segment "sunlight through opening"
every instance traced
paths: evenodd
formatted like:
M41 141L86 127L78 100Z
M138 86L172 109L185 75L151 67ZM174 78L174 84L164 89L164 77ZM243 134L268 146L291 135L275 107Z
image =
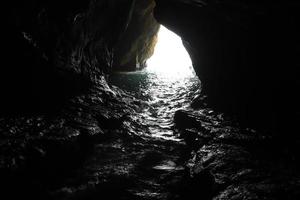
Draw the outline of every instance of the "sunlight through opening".
M183 45L180 37L168 29L161 25L158 34L158 40L154 52L153 56L147 61L147 70L150 72L156 73L173 76L179 76L181 77L193 75L192 62L188 53Z

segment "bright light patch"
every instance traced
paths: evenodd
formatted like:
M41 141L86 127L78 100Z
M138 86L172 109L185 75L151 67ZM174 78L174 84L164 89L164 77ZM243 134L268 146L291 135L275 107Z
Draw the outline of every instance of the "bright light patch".
M147 70L151 72L158 73L166 75L175 76L188 76L193 74L192 63L189 55L183 45L180 37L174 33L163 26L161 26L158 35L158 39L153 56L147 61L147 66L148 64Z

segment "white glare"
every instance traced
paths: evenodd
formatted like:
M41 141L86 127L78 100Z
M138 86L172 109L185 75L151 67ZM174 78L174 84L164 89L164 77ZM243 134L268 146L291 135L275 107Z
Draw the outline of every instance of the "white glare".
M159 73L172 76L182 76L180 77L192 75L193 72L192 67L192 62L189 55L183 45L181 38L174 33L163 26L161 26L158 35L158 40L154 52L153 56L147 61L147 70L152 72Z

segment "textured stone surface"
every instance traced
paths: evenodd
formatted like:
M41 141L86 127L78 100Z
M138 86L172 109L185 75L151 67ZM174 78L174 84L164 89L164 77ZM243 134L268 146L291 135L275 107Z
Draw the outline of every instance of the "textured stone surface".
M189 127L178 126L178 131L192 150L192 155L190 159L187 163L187 167L190 180L185 183L183 188L182 195L184 197L190 198L198 196L207 199L223 200L232 199L298 199L300 194L299 191L299 179L300 175L297 169L297 162L299 155L290 145L286 146L281 141L253 130L244 130L226 120L205 108L197 111L190 110L180 111L181 118L192 119L193 124L189 124ZM175 121L176 125L181 122Z
M8 65L0 69L0 79L1 99L0 106L5 114L16 110L39 110L56 106L71 96L79 94L86 90L93 82L97 82L102 73L109 73L113 67L124 70L133 70L138 66L143 66L146 60L153 52L158 25L154 19L152 13L154 2L150 0L145 0L136 2L131 0L115 1L102 0L90 1L79 0L75 1L38 1L32 0L27 2L19 1L8 4L4 13L4 26L6 30L2 32L4 40L2 44L4 50L2 61Z
M155 4L154 0L139 0L135 2L135 6L132 12L131 20L123 35L121 37L115 48L114 67L115 69L124 71L141 69L145 67L147 59L152 56L157 39L157 33L159 28L159 24L156 21L153 16L153 11Z

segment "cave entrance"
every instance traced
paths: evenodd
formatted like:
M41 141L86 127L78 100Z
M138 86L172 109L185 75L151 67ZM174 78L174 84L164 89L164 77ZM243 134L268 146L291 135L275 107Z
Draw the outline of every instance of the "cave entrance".
M161 25L158 34L157 43L155 47L154 53L152 57L148 59L147 64L147 71L160 74L168 75L174 77L180 77L193 75L193 70L191 58L183 45L181 38L177 35L165 27Z
M181 109L188 108L192 100L200 87L200 82L194 71L190 57L184 46L183 46L181 38L166 28L161 26L158 35L158 40L152 57L148 60L146 69L129 72L118 73L110 76L109 83L118 87L134 96L137 101L140 102L136 108L135 119L138 124L142 124L147 133L154 137L159 138L178 141L180 140L173 131L174 114L179 108Z

